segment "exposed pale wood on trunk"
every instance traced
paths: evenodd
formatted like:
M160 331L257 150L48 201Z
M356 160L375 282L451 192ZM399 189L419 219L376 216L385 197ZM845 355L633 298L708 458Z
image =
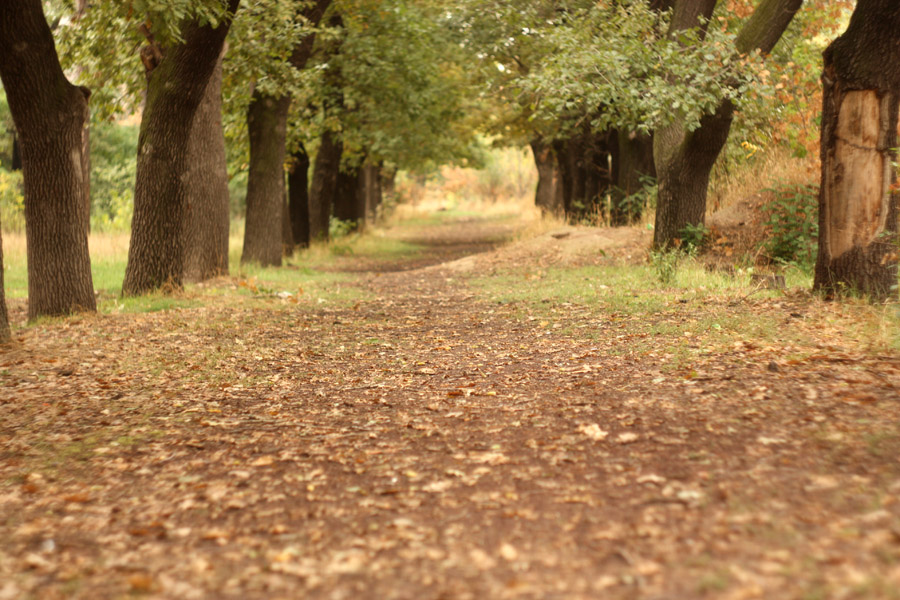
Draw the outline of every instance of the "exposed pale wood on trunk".
M884 124L881 114L883 109L882 102L874 91L847 92L841 105L834 153L829 156L826 170L828 179L825 189L825 206L832 231L828 241L830 255L836 259L854 247L868 245L883 231L888 212L884 200L888 195L890 176L890 165L883 156Z

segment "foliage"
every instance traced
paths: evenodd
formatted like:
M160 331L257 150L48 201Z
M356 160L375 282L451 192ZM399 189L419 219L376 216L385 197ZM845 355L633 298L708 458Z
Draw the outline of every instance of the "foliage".
M449 162L467 163L478 159L474 125L466 120L467 104L464 97L463 72L452 39L421 3L405 0L374 2L370 0L346 0L339 5L345 28L345 36L334 60L340 72L340 90L324 88L323 94L340 93L343 109L339 117L346 160L388 161L400 168L420 170Z
M93 128L91 134L91 227L99 231L126 231L130 226L133 204L133 194L136 169L136 152L139 126L111 123L101 123Z
M94 123L105 122L118 115L129 115L138 111L145 85L144 69L138 51L150 37L163 48L180 41L182 24L189 20L216 25L224 18L225 4L220 0L133 0L129 2L92 2L83 14L78 14L70 2L54 0L44 4L49 19L59 24L55 32L58 51L63 67L75 84L87 86L93 92L90 101Z
M818 185L789 185L767 190L776 197L763 208L766 215L765 225L769 230L769 236L762 246L770 260L780 263L792 263L808 268L814 263L816 246L818 237Z
M689 253L695 253L703 249L709 240L710 231L703 223L698 224L688 224L679 231L679 247Z
M633 222L636 215L641 215L646 214L646 209L655 209L657 200L658 188L656 178L649 175L641 175L639 178L641 188L633 193L614 200L617 204L619 210L628 217L629 222ZM620 195L624 192L619 188L615 188Z
M0 85L0 167L5 166L9 168L12 162L12 135L10 135L14 128L12 119L5 93Z
M331 240L339 240L346 237L357 228L357 223L350 220L342 220L333 216L329 220L329 235Z
M21 232L25 231L24 210L24 203L22 173L18 171L8 171L0 167L0 225L5 232Z
M669 285L674 282L680 267L686 259L694 258L695 254L695 247L691 246L673 248L655 251L651 251L649 257L652 266L660 283L664 285Z

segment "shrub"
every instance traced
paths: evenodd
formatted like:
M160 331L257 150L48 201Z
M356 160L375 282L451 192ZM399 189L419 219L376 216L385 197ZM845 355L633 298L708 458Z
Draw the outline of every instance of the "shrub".
M776 197L763 208L766 218L765 225L769 232L768 237L762 244L762 249L771 261L783 264L794 264L808 269L814 264L816 247L818 236L818 186L807 184L794 184L766 190Z

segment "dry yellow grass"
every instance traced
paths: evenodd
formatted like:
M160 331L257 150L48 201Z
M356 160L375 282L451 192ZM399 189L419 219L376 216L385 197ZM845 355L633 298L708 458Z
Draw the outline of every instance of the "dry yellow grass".
M123 260L127 256L130 233L92 233L89 237L89 250L92 261L108 261ZM26 237L24 233L14 233L6 232L2 234L3 244L3 252L4 262L8 265L12 265L26 262Z
M790 149L776 145L764 150L762 155L754 161L725 173L720 162L716 167L710 187L707 206L708 215L754 195L763 190L785 184L788 185L814 183L818 182L820 165L818 157L812 154L802 158L792 156Z

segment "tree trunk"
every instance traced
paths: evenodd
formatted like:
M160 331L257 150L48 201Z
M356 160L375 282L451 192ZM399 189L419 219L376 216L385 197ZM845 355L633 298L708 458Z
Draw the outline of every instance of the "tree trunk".
M12 135L12 146L11 169L13 171L22 171L21 146L17 132L13 128Z
M359 230L365 218L364 172L362 167L342 170L338 172L333 213L336 219L346 222L353 223L352 231Z
M726 99L713 114L704 116L698 129L690 133L679 120L655 132L653 143L653 151L658 181L657 213L653 244L655 248L664 249L676 244L686 225L704 225L709 178L713 166L727 139L734 113L733 104ZM740 54L758 50L765 54L770 53L804 0L762 0L737 36L736 47ZM701 16L709 19L716 4L716 0L676 0L668 35L675 36L680 31L699 26Z
M535 195L535 204L544 216L552 215L557 216L562 214L562 206L557 204L557 196L556 189L559 184L558 179L559 175L555 157L551 145L539 139L535 139L530 142L538 175L538 180Z
M187 200L188 205L185 226L185 278L192 281L203 281L210 278L228 274L228 256L230 212L226 150L222 119L222 54L210 79L194 120L188 150L189 160L186 174Z
M342 143L336 134L327 129L322 135L320 146L316 156L309 196L310 234L310 239L325 241L329 240L329 231L330 219L334 203L342 153Z
M831 44L824 54L823 83L824 87L821 150L822 175L819 202L819 241L814 287L829 294L852 290L879 300L897 296L897 232L900 197L896 185L897 131L900 100L900 10L895 0L859 0L846 32Z
M280 266L282 255L282 228L284 193L284 167L287 118L291 100L288 95L277 98L255 92L248 111L248 129L250 141L250 162L246 202L247 206L244 242L241 263L256 262L263 266Z
M282 251L284 257L289 257L293 255L295 249L295 245L290 214L289 200L286 180L282 184L283 191L282 212ZM283 179L287 179L285 174L283 173Z
M230 19L224 19L214 30L210 25L186 24L183 31L183 42L167 50L158 64L149 74L148 87L139 140L131 242L122 293L126 295L136 295L166 286L181 289L185 263L184 227L188 203L187 171L189 164L189 144L194 118L217 64L230 24ZM228 0L228 10L232 15L237 8L240 0Z
M287 121L292 97L288 95L276 97L254 90L247 118L250 149L248 183L246 203L246 222L242 262L256 262L264 266L280 266L282 255L293 251L293 234L285 208L286 198L284 165L286 157ZM298 70L304 69L313 49L315 34L310 32L295 47L289 60L292 67ZM302 12L313 27L318 25L331 0L319 0Z
M91 196L91 181L90 128L90 118L88 117L85 121L82 132L82 158L84 190L84 209L86 213L86 232L90 234ZM88 0L77 0L76 5L76 10L73 16L73 20L77 22L83 18L88 7ZM74 78L78 80L83 69L78 65Z
M703 225L705 221L707 191L712 168L727 139L733 117L733 104L727 101L720 105L715 114L702 117L700 128L688 133L679 122L657 130L653 141L658 183L657 207L654 236L654 247L662 249L678 244L683 231L688 225Z
M610 221L613 226L625 226L640 220L644 207L641 203L628 199L643 189L644 185L642 178L647 177L656 178L656 172L653 161L653 139L651 135L642 134L620 130L618 134L618 161L614 167L616 174L616 188L611 209Z
M310 237L309 192L308 172L310 164L309 157L302 144L293 155L293 162L288 175L289 209L293 243L298 247L303 248L309 247Z
M8 316L7 306L5 298L4 277L4 268L2 248L2 236L0 236L0 345L9 342L11 338L11 333Z
M382 201L381 176L382 167L378 164L367 164L363 166L362 177L362 183L361 188L363 196L364 214L365 214L364 223L367 226L375 223L378 209Z
M88 116L88 90L70 85L61 68L52 37L39 0L6 0L0 12L0 74L21 146L25 199L29 301L28 314L30 319L45 315L60 315L79 310L96 310L88 249L85 204L85 156L82 151L82 132Z

